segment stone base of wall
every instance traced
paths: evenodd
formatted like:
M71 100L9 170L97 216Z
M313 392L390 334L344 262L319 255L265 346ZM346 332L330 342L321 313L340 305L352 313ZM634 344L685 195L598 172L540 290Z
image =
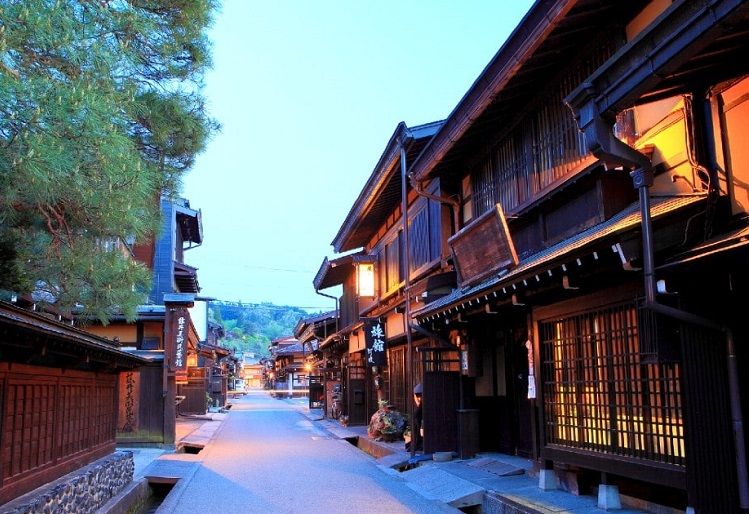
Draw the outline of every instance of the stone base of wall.
M94 514L106 503L132 483L135 469L133 453L129 451L117 451L80 469L5 504L0 507L0 514Z

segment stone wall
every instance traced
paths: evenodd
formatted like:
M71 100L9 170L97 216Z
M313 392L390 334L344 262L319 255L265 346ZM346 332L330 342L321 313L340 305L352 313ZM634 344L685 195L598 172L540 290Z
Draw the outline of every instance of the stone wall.
M134 474L134 464L133 453L129 451L116 451L110 455L5 504L0 507L0 514L94 514L107 502L132 483Z

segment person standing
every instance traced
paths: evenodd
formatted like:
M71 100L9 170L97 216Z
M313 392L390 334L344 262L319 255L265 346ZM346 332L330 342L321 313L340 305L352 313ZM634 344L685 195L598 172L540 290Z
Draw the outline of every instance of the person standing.
M423 427L422 422L423 418L422 411L422 384L417 384L414 389L413 395L414 401L414 409L413 413L414 419L412 438L406 445L406 450L410 452L412 443L415 451L423 451Z

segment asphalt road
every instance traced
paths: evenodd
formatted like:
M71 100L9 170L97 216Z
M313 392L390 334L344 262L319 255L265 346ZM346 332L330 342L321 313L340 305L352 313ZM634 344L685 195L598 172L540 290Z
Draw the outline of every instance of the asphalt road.
M409 513L457 513L461 512L441 502L427 499L409 487L397 472L379 467L375 459L353 445L319 428L290 403L272 398L265 391L248 394L232 401L233 405L221 427L211 441L197 456L201 462L194 474L170 493L156 512L160 514L261 513L291 514L300 513L392 514Z

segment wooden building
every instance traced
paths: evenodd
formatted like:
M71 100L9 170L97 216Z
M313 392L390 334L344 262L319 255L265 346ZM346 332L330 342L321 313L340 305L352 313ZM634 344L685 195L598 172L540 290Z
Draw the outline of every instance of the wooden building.
M303 397L308 395L309 385L309 370L305 367L307 352L303 345L294 336L287 336L272 340L269 348L272 370L268 374L269 388L273 391L273 395L279 397Z
M320 347L323 343L338 332L339 315L337 310L321 313L300 319L295 328L293 334L302 346L303 350L305 370L308 376L309 394L309 408L321 408L326 415L331 413L334 392L340 385L340 366L336 366L334 358Z
M386 400L403 413L412 412L412 389L421 382L424 368L416 356L418 350L440 347L428 353L430 361L427 367L450 380L457 375L457 352L445 345L436 334L429 334L417 327L406 328L410 310L422 302L437 299L453 290L457 274L447 264L450 255L446 240L454 230L454 211L458 204L446 197L441 197L436 183L424 188L414 188L406 173L408 163L414 161L441 126L441 121L409 128L404 122L397 126L384 151L332 243L336 252L348 254L323 262L314 280L317 292L341 285L339 330L320 345L325 358L340 367L345 410L351 424L366 424L377 409L379 400ZM432 430L430 437L434 448L450 448L453 444L452 423L442 423ZM374 284L365 290L359 271L373 273ZM379 346L382 351L373 352L373 345ZM407 247L411 249L407 257L403 249ZM445 370L451 370L453 375L443 375ZM454 396L456 410L460 400ZM403 231L405 220L410 230ZM455 409L449 409L453 417Z
M376 188L377 172L366 185L333 244L337 252L359 249L374 262L379 287L370 301L359 298L353 317L385 319L387 327L405 327L390 318L403 309L410 326L402 337L388 333L384 393L395 403L407 401L409 364L415 368L412 381L423 380L424 451L451 449L467 456L481 450L529 457L536 463L541 488L559 486L580 494L598 490L600 504L621 496L697 513L749 512L746 439L747 383L737 375L747 361L747 329L742 319L747 289L749 166L746 156L749 86L749 2L742 0L636 0L630 1L538 0L448 117L425 142L423 150L402 164L412 189L400 188L409 199L382 211L379 223L365 224L384 203L386 188ZM351 360L356 319L344 322L344 303L354 301L356 284L331 265L354 257L343 256L323 263L315 287L343 284L342 325ZM437 298L420 285L419 270L435 262L427 278L455 272L455 282L447 294ZM409 136L391 139L390 156L408 148ZM439 250L440 260L428 258L431 247ZM440 230L433 230L431 220L443 219Z
M0 505L61 477L114 452L118 412L118 382L120 377L145 364L143 359L123 351L118 343L95 336L73 327L71 320L35 311L33 303L22 307L2 302L0 307L0 443L2 458L0 462Z
M148 364L135 371L123 375L120 385L122 402L117 435L118 443L125 446L145 446L170 447L174 445L177 404L185 412L205 414L208 408L207 393L212 394L210 378L213 362L209 363L210 370L206 371L204 362L199 362L202 339L212 333L205 329L206 335L202 336L192 320L191 310L205 301L198 296L200 289L197 277L197 270L184 263L185 251L202 243L202 215L200 210L192 209L188 201L181 199L175 202L162 197L161 206L163 229L159 237L149 241L135 242L134 257L149 266L154 276L153 285L146 304L140 307L135 322L130 322L121 316L114 316L107 325L95 324L83 326L86 331L120 342L133 353L147 360ZM214 352L208 352L208 357L214 357ZM219 391L218 398L225 398Z

